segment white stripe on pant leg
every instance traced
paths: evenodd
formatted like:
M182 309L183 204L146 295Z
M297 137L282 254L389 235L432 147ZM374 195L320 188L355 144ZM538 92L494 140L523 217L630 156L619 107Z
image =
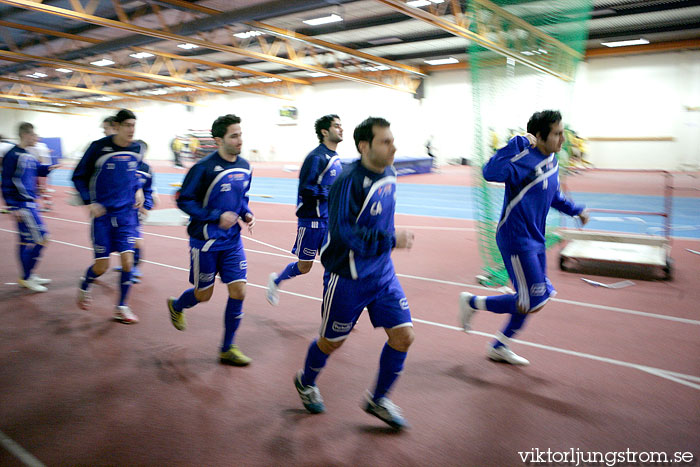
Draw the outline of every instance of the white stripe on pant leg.
M27 209L20 209L20 215L23 219L25 225L29 231L34 243L41 243L43 239L41 235L37 224L31 212Z
M330 309L330 298L333 294L333 292L338 276L332 273L329 278L328 285L323 298L322 307L322 321L320 331L322 337L323 331L327 323L329 313Z
M326 328L328 323L332 301L334 296L335 288L337 284L339 276L336 274L332 273L328 285L328 289L324 297L322 311L322 322L321 327L319 331L320 336L323 337Z
M305 234L305 227L299 227L298 229L297 242L295 248L297 257L298 257L302 254L301 250L301 246L303 238Z
M192 265L194 282L194 286L195 290L199 290L198 284L199 286L199 250L195 248L191 248Z
M530 306L530 302L529 291L527 283L523 269L518 255L512 255L511 260L518 284L518 291L519 297L518 301L521 306L521 310L529 310Z

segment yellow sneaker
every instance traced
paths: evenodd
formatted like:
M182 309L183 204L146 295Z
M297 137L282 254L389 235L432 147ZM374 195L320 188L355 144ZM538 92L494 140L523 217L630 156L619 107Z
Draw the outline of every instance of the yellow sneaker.
M245 366L249 364L252 360L252 359L243 354L237 346L238 345L231 345L227 351L220 353L220 362L224 364L232 365L237 366Z
M167 299L167 303L170 314L170 318L172 323L175 328L181 331L185 331L187 324L185 317L184 312L181 311L179 312L175 310L173 305L176 299L172 297Z

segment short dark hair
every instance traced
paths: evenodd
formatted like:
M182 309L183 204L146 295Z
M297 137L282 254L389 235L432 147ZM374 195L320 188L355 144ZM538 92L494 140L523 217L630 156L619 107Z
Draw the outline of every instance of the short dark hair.
M18 134L20 137L25 134L30 133L32 132L34 128L33 124L32 124L28 122L21 122L18 128Z
M107 116L103 121L103 123L107 123L111 125L115 123L115 116Z
M329 130L331 126L334 119L339 119L339 116L334 114L329 114L319 118L315 122L315 131L320 143L323 143L323 137L322 130Z
M374 137L373 128L375 125L384 128L389 127L390 123L386 119L379 117L368 117L355 128L353 135L356 147L359 153L359 142L366 141L371 144Z
M217 137L223 138L224 137L229 126L233 124L241 124L241 118L233 114L227 114L219 117L213 122L211 130L212 137L216 138Z
M544 140L547 139L551 129L551 125L562 120L562 117L560 112L556 110L543 110L545 111L535 112L530 118L527 125L527 132L535 136L540 132L540 138Z
M120 124L126 120L132 119L136 119L136 118L135 114L131 111L127 109L122 109L112 118L114 118L113 122L115 123L119 123Z

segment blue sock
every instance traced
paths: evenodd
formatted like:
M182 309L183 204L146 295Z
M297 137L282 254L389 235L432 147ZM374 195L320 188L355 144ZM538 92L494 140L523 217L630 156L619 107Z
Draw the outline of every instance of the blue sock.
M18 255L22 270L22 279L27 280L31 274L31 270L30 266L32 259L32 245L29 245L20 243L18 250Z
M286 280L301 274L298 267L298 262L294 262L288 264L279 276L275 281L278 286L281 281Z
M325 365L329 355L322 352L318 345L317 340L314 340L310 345L308 350L301 381L302 385L306 386L309 385L315 385L315 381L321 371Z
M132 271L126 271L122 270L120 280L120 296L118 306L126 306L126 300L131 284L132 284L131 279Z
M136 266L139 264L140 258L140 248L134 248L133 259L133 265Z
M41 254L42 248L43 250L43 245L39 244L34 244L32 249L31 250L31 255L28 270L29 275L31 275L31 273L35 267L38 261Z
M485 300L486 309L494 313L501 314L507 313L512 314L519 314L516 305L517 299L517 295L513 294L503 294L505 295L488 296Z
M193 287L183 292L181 296L174 302L173 306L175 310L180 312L184 309L190 308L194 306L199 303L195 296Z
M517 312L511 315L510 319L502 331L503 335L508 338L512 338L523 326L526 319L529 315ZM498 340L494 340L492 346L495 348L505 345Z
M90 285L99 275L95 274L92 268L92 266L90 266L87 270L84 277L80 287L83 290L87 291Z
M226 352L233 343L234 336L243 316L242 307L243 301L235 299L229 297L227 303L224 320L225 328L221 352Z
M380 357L380 361L376 387L373 394L373 399L375 402L386 395L402 370L408 352L401 352L392 348L386 343L383 349Z

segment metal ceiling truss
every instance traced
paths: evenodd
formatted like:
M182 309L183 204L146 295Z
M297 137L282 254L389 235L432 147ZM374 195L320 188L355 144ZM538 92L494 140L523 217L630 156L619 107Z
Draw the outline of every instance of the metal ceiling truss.
M466 2L459 0L449 0L440 4L431 4L427 11L408 6L403 0L374 0L407 15L423 21L457 36L466 38L487 49L541 72L549 74L565 81L573 81L576 63L583 58L582 54L512 14L488 0L471 0L472 11L466 11ZM522 55L523 51L533 51L545 51L527 56Z
M225 36L224 43L217 43L190 36L183 36L167 31L147 28L130 23L102 18L85 13L79 0L72 0L73 10L35 3L29 0L0 0L2 3L25 9L56 15L101 26L114 28L165 40L190 43L207 49L230 53L278 64L315 73L321 73L339 78L413 93L420 83L419 79L411 78L398 79L390 74L365 74L363 67L357 67L357 60L368 60L354 53L354 61L338 57L330 60L324 54L323 59L332 63L333 69L324 67L322 62L309 44L298 40L294 41L297 45L301 43L302 49L295 48L291 39L278 37L271 43L257 41L263 53L242 46L232 33ZM407 68L403 65L396 63L389 67L393 70ZM371 61L377 63L385 60L375 56ZM285 81L283 75L278 75L274 78ZM246 90L244 86L238 86L236 90ZM281 52L285 53L291 58L285 58ZM179 3L161 1L157 3ZM74 11L80 5L81 11ZM403 70L397 73L408 73ZM248 41L249 46L254 42ZM193 4L183 3L189 6ZM220 14L219 10L213 10ZM336 47L332 44L326 45Z
M4 109L8 109L26 111L42 112L46 113L55 114L61 114L79 116L87 116L87 114L82 114L71 112L61 111L57 111L45 109L39 109L33 106L30 108L19 106L0 105L0 108Z
M188 73L199 75L201 71L192 64L204 65L212 69L224 69L234 72L233 76L221 77L217 75L213 78L229 81L234 78L256 75L271 78L276 76L272 74L250 70L245 68L219 64L214 62L133 46L130 50L125 50L118 54L113 54L118 61L117 55L124 55L124 64L132 65L133 60L126 57L132 50L138 52L147 52L158 57L150 64L142 59L140 63L144 71L141 73L126 69L108 69L113 73L126 73L131 76L123 79L136 79L166 86L181 84L192 87L200 91L215 92L246 92L289 100L299 91L291 84L311 84L308 80L286 77L277 78L283 83L276 83L261 89L258 85L246 85L243 81L241 86L221 86L221 84L189 80L185 80L181 77ZM29 31L41 34L51 35L71 40L96 44L103 43L97 39L13 23L1 20L0 25ZM79 14L85 15L94 10L95 6L88 5L84 9L79 0L73 0L72 4ZM81 65L83 73L96 73L105 76L119 77L105 72L98 67ZM77 70L73 62L64 61L59 63L61 67ZM143 96L150 100L183 103L163 98L157 98L149 96ZM115 7L118 11L118 16L125 20L129 19L123 9ZM177 80L169 83L157 81L161 79L173 78ZM167 70L168 77L159 73L162 69ZM135 11L141 17L144 13L143 9ZM141 95L129 95L133 99L140 99ZM56 53L47 46L46 48L52 54ZM114 5L118 5L117 0L113 0ZM175 59L183 63L174 63ZM188 94L193 97L200 94ZM23 54L29 59L29 54ZM149 80L140 79L144 77Z

